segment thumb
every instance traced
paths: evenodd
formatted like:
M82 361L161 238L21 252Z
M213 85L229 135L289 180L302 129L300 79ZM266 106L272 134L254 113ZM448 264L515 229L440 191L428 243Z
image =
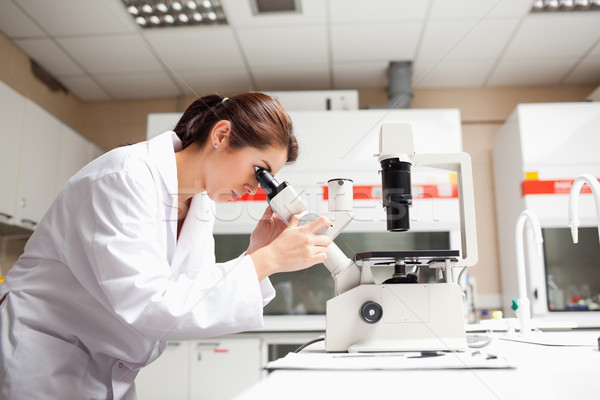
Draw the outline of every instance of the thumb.
M273 215L273 211L270 206L267 206L261 218L261 220L266 220L266 221L270 220Z

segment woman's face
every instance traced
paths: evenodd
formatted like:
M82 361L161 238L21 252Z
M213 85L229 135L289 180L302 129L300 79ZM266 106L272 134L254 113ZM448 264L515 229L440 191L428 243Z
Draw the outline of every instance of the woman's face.
M240 150L231 150L227 148L227 140L211 151L213 151L210 169L205 175L205 187L208 194L211 199L218 202L233 201L247 194L255 194L259 185L255 175L255 167L260 167L275 175L285 164L287 160L287 149L279 147L270 147L264 150L260 150L252 147L247 147Z

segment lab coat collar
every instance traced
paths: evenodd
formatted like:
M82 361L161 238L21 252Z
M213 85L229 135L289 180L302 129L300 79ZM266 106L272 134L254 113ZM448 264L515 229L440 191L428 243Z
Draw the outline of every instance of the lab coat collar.
M148 147L150 154L156 162L159 173L165 185L166 191L172 199L177 199L178 191L177 170L175 157L175 153L182 149L182 143L174 131L167 131L153 138L148 141Z

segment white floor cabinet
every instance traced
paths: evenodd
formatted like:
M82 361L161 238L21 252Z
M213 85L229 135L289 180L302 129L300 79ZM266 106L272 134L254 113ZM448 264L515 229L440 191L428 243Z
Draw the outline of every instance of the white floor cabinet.
M261 364L260 339L256 337L248 338L220 338L205 340L174 342L170 343L164 353L153 363L142 370L136 380L137 395L139 400L193 400L208 399L212 400L231 399L261 379Z
M141 370L136 380L136 384L138 400L219 400L232 399L268 375L264 367L269 361L282 357L302 344L321 335L323 332L248 332L218 338L170 343L164 353L153 363Z

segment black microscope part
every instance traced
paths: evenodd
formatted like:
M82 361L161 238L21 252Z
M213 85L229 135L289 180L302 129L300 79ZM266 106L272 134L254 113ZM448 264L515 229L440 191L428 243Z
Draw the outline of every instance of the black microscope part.
M262 188L266 193L269 201L274 197L286 187L288 186L288 183L284 181L281 185L268 171L264 169L259 167L255 167L255 172L256 178Z
M407 162L401 161L397 158L389 158L381 161L382 193L382 200L387 216L387 230L396 232L408 230L410 228L409 215L409 209L412 205L411 182L411 164Z

